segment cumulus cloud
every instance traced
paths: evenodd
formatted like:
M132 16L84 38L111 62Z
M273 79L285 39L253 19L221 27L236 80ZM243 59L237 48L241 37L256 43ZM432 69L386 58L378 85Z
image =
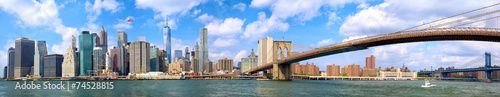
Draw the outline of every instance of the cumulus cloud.
M246 50L242 50L236 54L234 58L234 62L237 63L241 61L241 58L243 58L247 56L247 51Z
M218 47L229 47L237 44L238 43L240 42L236 39L228 38L230 39L222 38L218 38L213 42L213 46Z
M324 46L329 44L333 44L335 41L331 39L324 39L326 40L322 40L318 42L316 46L319 47Z
M214 41L212 45L216 47L227 47L232 46L238 43L239 41L235 38L243 32L243 28L242 27L245 21L241 19L237 18L227 18L223 20L222 19L214 18L212 15L204 14L195 19L195 20L202 23L206 24L205 26L208 30L208 36L211 37L217 37L217 40Z
M204 0L136 0L135 3L136 8L143 9L152 9L153 11L159 13L154 16L155 21L157 19L164 19L168 16L166 15L173 16L178 15L180 16L188 14L190 10L204 2L206 1ZM175 22L177 21L171 21L174 23L170 23L171 20L169 20L169 25L171 24L175 25ZM196 9L193 13L193 14L197 14L199 13ZM165 24L164 20L159 23L156 24ZM172 29L174 29L173 26Z
M135 20L135 18L131 16L126 17L128 18L122 19L118 19L118 21L119 23L114 25L113 27L117 30L125 30L130 29L134 26L131 25L132 22L128 22L128 20Z
M247 5L243 3L239 3L237 4L232 7L233 9L237 9L241 11L245 11L246 6Z
M281 21L271 18L266 18L266 14L263 12L259 12L258 15L258 20L248 24L247 26L246 24L245 30L243 33L242 38L247 38L251 40L256 40L263 37L266 33L276 31L283 32L287 31L290 25Z
M60 54L64 54L65 49L70 45L72 35L78 35L78 31L74 28L65 26L62 24L62 20L59 18L58 7L53 0L47 0L39 2L35 1L10 0L8 1L0 1L0 6L2 9L4 11L14 15L22 21L18 22L19 26L36 27L46 27L51 30L61 35L63 42L60 42L60 44L54 44L52 47L52 52Z

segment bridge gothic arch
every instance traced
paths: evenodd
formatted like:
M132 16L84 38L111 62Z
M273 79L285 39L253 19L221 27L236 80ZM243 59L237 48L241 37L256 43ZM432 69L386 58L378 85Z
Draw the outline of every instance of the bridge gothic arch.
M273 44L273 62L277 62L279 58L280 59L284 59L286 55L288 57L289 57L291 53L291 41L274 41Z

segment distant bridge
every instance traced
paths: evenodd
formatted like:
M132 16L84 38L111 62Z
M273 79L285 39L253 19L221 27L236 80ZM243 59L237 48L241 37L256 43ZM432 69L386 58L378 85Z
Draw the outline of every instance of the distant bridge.
M291 64L305 60L330 55L354 51L367 49L370 47L393 44L415 42L433 41L454 40L486 41L496 42L500 42L500 28L470 27L459 27L455 26L449 27L443 27L445 26L449 26L456 23L460 23L471 19L491 14L500 12L500 10L497 10L485 13L464 18L440 24L427 28L416 30L412 30L404 29L406 30L391 33L372 36L362 38L343 42L335 44L317 48L297 54L286 57L273 62L267 63L245 72L251 74L273 68L273 80L289 80L292 75L291 68ZM486 19L475 21L471 21L468 23L462 23L457 26L462 26L486 20ZM456 15L434 21L430 22L432 23L453 17L458 16ZM408 28L411 29L426 25L431 23L423 23L425 24L414 27ZM492 6L488 6L482 8L467 12L468 13L486 8ZM493 6L500 5L499 4L491 5ZM498 19L499 16L493 17ZM492 18L486 18L489 19L494 19ZM460 15L466 13L461 13Z

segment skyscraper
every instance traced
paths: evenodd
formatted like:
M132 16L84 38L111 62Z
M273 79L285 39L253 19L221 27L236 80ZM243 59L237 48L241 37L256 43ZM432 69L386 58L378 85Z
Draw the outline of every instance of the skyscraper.
M273 62L273 38L271 37L267 37L267 39L265 38L261 38L258 42L258 66L260 66L267 63ZM261 74L264 72L258 72Z
M100 72L104 69L105 65L105 56L102 56L106 54L104 53L103 48L99 47L94 47L93 52L93 64L92 68L93 67L92 71L94 72L91 72L95 75L98 75L99 71Z
M193 62L192 61L193 65L198 65L196 69L198 69L199 72L202 72L200 71L199 70L200 67L199 66L200 64L198 63L202 61L199 61L199 55L200 57L199 48L198 42L196 42L195 47ZM198 74L202 74L204 73L200 73ZM195 61L197 62L194 62Z
M127 33L123 31L117 31L117 45L120 49L120 47L124 47L124 45L126 45L128 41L127 38Z
M120 67L119 74L123 75L127 74L127 67L129 67L125 65L127 65L126 60L127 52L126 50L128 49L125 49L125 44L126 46L128 42L127 33L123 31L117 31L117 44L119 50L120 48L120 59L119 61L121 62L113 62L115 63L119 63Z
M122 71L122 62L123 64L122 57L122 49L118 48L114 48L110 50L110 58L111 56L113 63L112 61L113 65L112 63L113 68L112 71L114 72L118 72L120 76L121 75L124 75Z
M128 72L137 74L142 73L146 73L150 71L150 44L144 41L137 41L132 43L131 43L129 48L130 58L129 56L130 66L130 71Z
M159 49L157 47L153 46L151 46L150 49L150 71L159 71Z
M89 34L89 31L82 31L82 32L79 37L79 41L80 47L79 45L80 51L79 50L80 54L80 76L87 76L92 73L92 58L94 43L93 38L94 40L93 35Z
M100 47L100 41L99 43L100 39L100 37L96 34L98 33L93 33L91 34L93 38L92 37L93 41L93 47Z
M37 41L36 44L35 48L34 65L34 76L37 77L41 77L43 74L43 66L44 62L43 61L43 57L48 54L47 51L46 42L44 41Z
M201 48L200 46L199 57L199 67L200 75L205 69L206 63L208 60L208 50L207 37L208 29L206 28L200 28L200 44Z
M174 58L176 58L178 59L174 61L178 61L178 60L183 58L182 54L183 56L182 51L183 50L175 50L174 54Z
M190 52L188 47L186 47L185 50L185 58L189 60L190 59L189 55L190 57Z
M375 58L372 54L370 57L366 57L366 64L365 68L374 69L375 69Z
M36 41L27 39L27 38L22 37L20 38L15 40L15 60L14 73L14 77L25 77L30 74L31 69L34 64L35 46L35 42Z
M8 73L7 71L8 75L6 76L10 77L14 77L15 60L15 49L12 47L11 46L8 50Z
M78 76L80 72L79 73L80 68L77 62L78 62L79 59L77 59L76 52L76 47L70 46L67 49L65 56L64 54L64 58L61 68L62 66L62 77L73 77Z
M6 79L7 77L7 73L8 69L7 71L8 67L6 65L4 68L4 72L3 79Z
M108 48L107 37L107 33L104 29L103 26L101 26L100 33L99 32L100 37L100 41L99 42L101 48L102 46L103 52L108 52Z
M44 75L42 76L46 77L61 77L62 73L62 67L63 59L63 55L57 54L50 54L52 55L47 55L43 57L44 59L44 68L45 68L43 72Z
M246 72L251 69L256 68L258 64L258 59L254 52L254 51L253 47L251 53L247 58L242 58L241 61L241 66L240 68L241 72Z
M165 23L166 21L166 25L163 29L163 39L165 40L163 40L165 48L165 54L166 52L165 56L168 60L168 63L172 63L171 58L172 60L171 53L171 30L169 26L168 25L168 18L167 16Z

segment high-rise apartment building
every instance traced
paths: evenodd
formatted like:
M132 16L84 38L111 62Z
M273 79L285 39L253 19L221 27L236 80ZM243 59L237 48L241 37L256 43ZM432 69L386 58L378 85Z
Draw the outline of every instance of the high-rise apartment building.
M208 33L208 29L206 28L200 28L200 44L199 59L198 57L199 61L199 70L200 72L205 70L206 63L208 60L208 43L207 38L208 34L206 33Z
M332 64L334 65L327 65L327 70L326 73L327 71L327 76L340 76L340 66L338 65Z
M233 69L233 59L223 58L225 59L219 59L218 61L220 69L221 70L225 71L226 72L231 72Z
M117 48L110 49L110 56L113 61L112 64L113 62L112 67L113 67L112 71L114 72L116 72L120 75L125 75L122 71L123 68L122 67L123 60L122 59L122 49L117 47Z
M377 68L375 66L375 58L372 54L370 57L366 57L366 64L365 68L373 69Z

